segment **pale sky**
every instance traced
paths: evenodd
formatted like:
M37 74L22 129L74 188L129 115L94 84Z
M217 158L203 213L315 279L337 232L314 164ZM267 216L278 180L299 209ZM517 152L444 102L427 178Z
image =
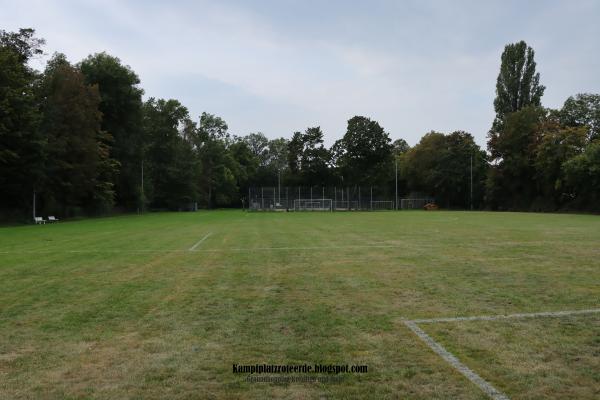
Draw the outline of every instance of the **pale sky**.
M473 134L480 145L485 145L487 132L493 119L493 100L501 53L505 44L523 40L533 47L542 82L547 88L542 101L546 107L560 107L568 96L581 92L600 93L600 1L310 1L110 1L10 1L0 0L0 28L11 31L32 26L47 42L45 53L63 52L74 64L91 53L105 51L119 58L139 75L146 97L175 98L182 102L196 121L204 110L226 119L232 134L242 135L259 131L270 137L291 137L292 132L321 125L328 145L344 135L347 120L356 114L376 119L394 139L403 138L413 145L430 129L445 132L464 130ZM44 68L41 59L34 67Z

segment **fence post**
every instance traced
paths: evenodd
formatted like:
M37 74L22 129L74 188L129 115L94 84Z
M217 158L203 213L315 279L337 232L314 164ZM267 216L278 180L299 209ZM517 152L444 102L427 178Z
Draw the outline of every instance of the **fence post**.
M349 207L351 207L350 200L349 191L349 187L347 187L347 194L348 210L352 209Z

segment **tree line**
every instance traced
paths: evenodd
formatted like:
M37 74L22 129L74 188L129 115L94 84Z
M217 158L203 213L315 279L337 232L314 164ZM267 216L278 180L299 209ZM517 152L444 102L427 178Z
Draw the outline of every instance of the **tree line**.
M160 209L179 210L196 203L205 208L240 207L250 186L373 186L394 189L397 167L400 194L420 193L434 197L441 207L532 211L575 210L600 210L600 95L583 93L568 98L560 109L544 108L540 102L545 89L536 70L533 50L524 41L507 45L502 54L494 104L496 115L489 132L487 150L479 148L470 132L429 132L412 148L402 139L392 140L380 123L362 115L349 119L345 134L330 147L325 146L323 130L317 126L293 133L290 138L269 139L260 132L240 136L230 133L226 121L205 111L196 121L185 106L175 99L141 98L144 94L135 71L107 52L93 54L73 65L60 52L53 55L42 72L30 68L30 60L43 54L44 40L36 37L33 29L21 29L17 32L0 31L0 192L0 214L5 220L31 215L33 195L37 200L38 214L89 215L111 212Z

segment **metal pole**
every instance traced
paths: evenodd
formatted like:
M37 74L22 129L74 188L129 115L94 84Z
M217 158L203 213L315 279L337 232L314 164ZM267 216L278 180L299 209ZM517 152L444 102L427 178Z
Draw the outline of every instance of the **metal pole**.
M337 206L337 189L334 185L334 208L333 206L334 210Z
M473 156L471 153L470 162L470 206L471 212L473 209Z
M261 208L264 212L264 187L261 187Z
M281 196L280 179L280 170L278 170L278 201L279 205L281 202L281 198L280 194Z
M361 194L360 185L358 188L358 209L361 210Z
M34 189L33 192L33 216L35 222L36 214L36 193Z
M398 175L397 156L395 159L395 209L398 210Z
M372 212L373 209L373 200L372 185L370 188L370 208Z
M141 210L142 214L144 210L144 198L145 200L144 193L144 161L142 158L141 165L141 201Z

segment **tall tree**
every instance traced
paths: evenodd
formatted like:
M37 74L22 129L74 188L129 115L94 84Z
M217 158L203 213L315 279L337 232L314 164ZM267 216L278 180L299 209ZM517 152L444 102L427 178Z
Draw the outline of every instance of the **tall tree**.
M501 57L501 64L496 86L496 97L494 101L494 105L496 117L492 131L496 132L500 130L505 116L511 113L518 111L527 106L540 106L545 87L540 84L540 75L536 71L536 63L534 60L534 50L523 41L506 45Z
M195 147L202 164L201 190L203 195L204 204L209 208L219 205L229 205L236 202L239 192L234 172L237 166L234 159L228 149L235 141L231 140L226 122L217 116L204 112L201 116L195 143Z
M142 111L142 102L141 97L144 91L139 87L140 79L130 67L123 65L119 59L106 53L97 53L86 58L78 65L84 75L88 84L98 84L101 98L100 109L103 115L102 124L102 129L112 135L114 142L110 145L112 158L116 159L120 164L119 176L112 178L116 180L117 204L130 210L141 206L141 173L143 152Z
M544 120L546 112L543 108L530 106L505 116L502 133L491 137L488 143L492 164L487 184L487 199L491 208L516 209L529 209L537 193L535 178L535 152L540 140L539 124Z
M146 163L148 179L145 179L147 196L152 206L158 208L181 209L197 201L198 181L200 173L200 164L194 153L192 142L189 137L192 133L185 131L192 126L187 109L176 100L168 100L151 98L144 103L143 112L143 124L147 145Z
M301 164L301 159L304 145L303 144L302 133L298 131L293 133L291 140L288 143L287 157L288 161L288 165L290 172L291 176L295 178L296 184L299 183L298 179L299 179Z
M117 168L117 164L109 158L104 144L111 139L101 129L101 114L99 110L100 96L96 85L87 85L81 72L69 64L63 54L55 54L48 64L44 74L40 90L42 119L40 128L47 140L45 169L47 177L41 195L47 211L67 216L75 214L80 210L93 212L109 210L113 206L114 192L111 182L104 179L111 174L107 171Z
M380 126L378 122L362 116L355 116L349 120L346 133L337 146L338 164L346 184L365 185L384 185L393 177L393 148L388 133Z
M27 64L31 57L42 53L41 47L44 41L35 37L33 29L22 29L15 33L0 30L0 193L0 207L6 210L29 209L22 204L29 204L33 192L39 186L43 176L43 159L44 137L38 129L39 115L35 93L37 74Z
M258 186L264 184L257 177L257 171L260 165L260 162L244 138L236 138L236 140L230 145L228 150L233 160L234 171L233 172L236 179L236 184L239 189L240 199L241 200L247 201L248 189L252 186Z
M422 137L420 142L401 156L401 175L407 182L409 190L427 195L434 196L437 203L447 207L469 208L471 204L471 193L474 208L482 207L485 184L487 164L486 155L475 142L472 135L463 131L457 131L447 135L437 132L431 132Z
M584 126L574 127L565 127L561 125L554 119L549 118L541 122L537 128L539 132L540 139L534 151L535 155L534 166L536 171L535 178L538 191L538 196L534 209L554 210L571 201L573 196L565 182L563 164L572 158L583 153L586 145L587 130Z
M330 153L324 145L323 133L320 127L311 127L306 129L304 133L299 132L295 132L292 138L287 144L287 150L278 156L278 165L281 165L284 155L287 154L288 164L291 176L290 183L309 186L324 185L329 181L330 173L329 168L331 157Z
M261 166L265 166L268 165L269 151L268 147L269 145L269 141L267 137L261 132L251 133L243 137L243 141L245 141L254 155L258 159Z

